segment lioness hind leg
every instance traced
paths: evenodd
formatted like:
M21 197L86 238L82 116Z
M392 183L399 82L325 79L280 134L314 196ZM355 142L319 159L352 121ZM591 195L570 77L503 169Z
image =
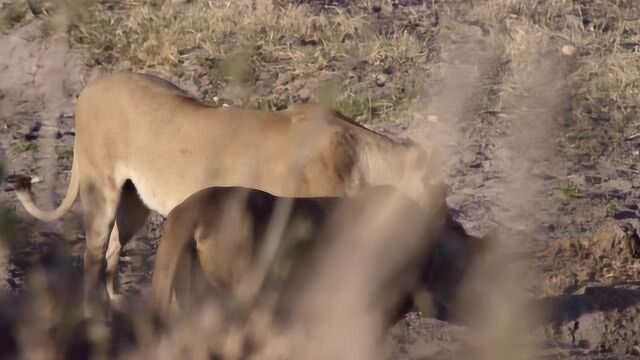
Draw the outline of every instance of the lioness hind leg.
M116 281L121 250L124 245L134 237L137 232L144 224L149 215L150 211L144 204L138 195L135 187L131 181L126 181L122 187L116 215L116 221L110 237L106 257L107 263L106 272L107 290L113 306L119 306L119 297L116 291Z
M193 242L193 219L188 216L184 218L182 216L170 214L164 227L162 236L159 242L159 247L156 256L151 285L150 294L150 303L161 315L168 316L171 310L171 303L174 298L175 290L176 276L181 275L182 267L178 268L181 261L190 261L189 257L193 256L189 250L187 245Z
M86 245L84 257L84 287L85 315L89 317L100 317L106 315L108 294L103 282L104 270L107 266L105 257L110 233L114 225L119 197L119 188L98 186L96 182L86 181L80 185L80 193L83 205L84 221L86 233Z

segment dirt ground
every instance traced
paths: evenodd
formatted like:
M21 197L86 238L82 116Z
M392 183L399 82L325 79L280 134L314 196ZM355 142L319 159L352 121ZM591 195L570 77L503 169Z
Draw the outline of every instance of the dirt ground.
M462 99L478 89L464 86L479 66L497 67L485 43L483 29L473 24L459 22L451 26L460 36L458 42L443 50L443 56L455 59L455 67L445 74L445 90L430 97L430 101L442 104L440 110L418 123L369 123L365 125L394 136L410 136L423 142L440 144L447 155L446 180L451 187L448 201L457 219L473 234L480 235L498 227L504 245L516 257L530 261L530 294L536 304L551 305L551 311L539 330L544 342L535 358L556 359L623 359L640 357L640 264L637 259L640 243L637 232L640 228L640 179L637 166L638 143L631 139L606 147L597 156L555 140L575 136L600 138L603 127L574 127L562 121L562 114L553 114L538 102L537 122L520 118L517 112L507 114L498 112L471 113L457 110L463 107ZM39 177L43 182L34 186L36 198L42 207L56 205L65 193L68 182L74 136L73 100L86 83L101 74L101 70L87 66L78 50L69 48L66 40L42 39L37 19L17 26L0 36L0 147L7 175L0 201L11 217L12 236L0 286L4 294L18 293L24 285L24 275L35 257L47 251L51 242L63 242L72 252L76 265L81 264L84 242L79 203L61 223L44 224L31 218L17 202L13 189L13 174L27 174ZM395 326L388 336L389 359L432 359L451 358L463 348L466 327L430 319L415 312ZM143 232L124 248L120 266L119 291L134 297L143 297L148 286L163 219L154 213ZM207 84L180 83L198 96L208 98L215 90ZM559 189L559 183L569 181L575 187L573 195ZM370 8L344 5L353 12L369 12ZM400 15L380 22L402 21ZM423 6L400 1L402 7ZM450 130L446 138L439 132L443 127Z

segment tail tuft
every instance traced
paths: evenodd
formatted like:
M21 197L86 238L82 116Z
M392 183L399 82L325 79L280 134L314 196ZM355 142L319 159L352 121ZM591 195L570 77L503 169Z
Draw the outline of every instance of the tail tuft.
M31 189L32 178L28 176L20 175L16 175L15 180L15 189L18 191L30 191Z

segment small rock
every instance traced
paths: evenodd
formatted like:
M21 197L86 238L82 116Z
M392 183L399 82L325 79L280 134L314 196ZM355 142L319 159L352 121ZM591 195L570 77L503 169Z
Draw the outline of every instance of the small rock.
M234 101L232 99L217 97L219 96L214 96L212 99L214 103L218 106L221 106L226 107L234 105Z
M381 4L374 4L372 7L372 11L376 13L378 13L382 11L382 7Z
M304 80L300 79L295 79L291 84L291 89L294 91L299 91L304 88L306 84Z
M382 74L376 76L375 82L378 87L384 87L386 83L386 76Z
M285 85L291 81L293 76L292 75L290 72L279 73L277 80L276 81L276 85L279 86Z
M306 102L310 99L311 95L311 91L307 88L302 88L297 94L298 97L300 101L305 102Z
M571 56L575 55L576 51L576 48L573 46L569 45L565 45L561 47L561 52L563 56Z

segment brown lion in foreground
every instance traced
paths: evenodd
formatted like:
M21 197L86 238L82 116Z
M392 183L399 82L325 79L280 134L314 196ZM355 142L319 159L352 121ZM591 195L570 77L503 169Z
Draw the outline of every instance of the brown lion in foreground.
M280 223L281 247L269 274L273 284L286 284L277 288L286 293L282 304L285 309L293 308L323 261L322 255L327 248L338 246L351 250L340 251L338 256L346 256L353 266L360 266L357 258L368 251L369 241L378 240L385 253L374 255L381 269L388 265L392 269L380 270L381 278L371 274L375 295L371 300L384 312L385 323L392 323L412 308L414 291L423 288L430 292L436 302L455 315L459 289L474 260L488 250L488 239L468 235L462 226L452 218L446 203L443 188L438 187L426 205L420 205L392 186L373 186L351 197L292 198L275 196L260 190L237 187L213 187L197 192L169 213L157 254L150 295L152 305L164 315L189 310L203 295L196 295L196 287L190 284L194 276L192 260L201 270L207 282L223 296L237 296L256 269L259 255L264 249L265 239L274 223ZM397 251L404 251L406 259L399 260L392 258ZM288 213L279 213L278 206L290 206ZM337 282L333 291L341 291ZM358 237L364 238L359 244Z

